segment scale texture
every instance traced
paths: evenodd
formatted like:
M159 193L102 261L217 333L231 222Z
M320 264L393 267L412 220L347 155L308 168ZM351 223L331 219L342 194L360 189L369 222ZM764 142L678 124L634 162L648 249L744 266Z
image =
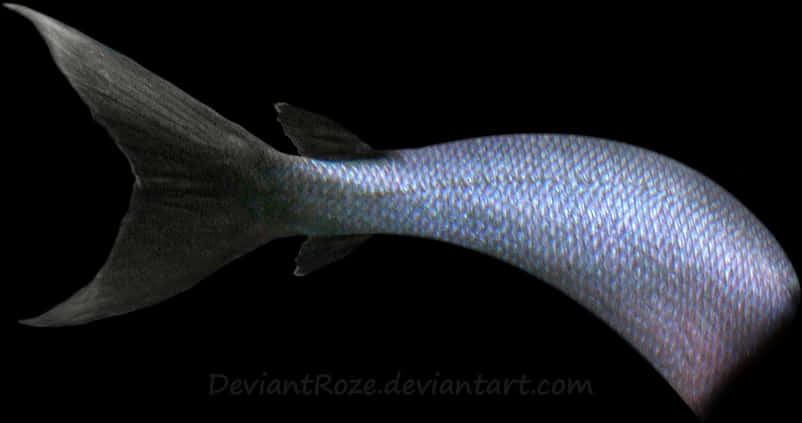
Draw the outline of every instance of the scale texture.
M435 239L484 253L527 271L582 304L621 335L655 367L698 415L703 416L720 389L794 316L801 290L794 269L774 237L739 201L707 177L671 159L644 149L609 140L565 135L508 135L464 140L412 150L377 151L333 121L282 103L276 106L281 123L302 156L281 153L124 56L57 21L23 6L5 5L31 20L47 43L56 64L128 158L136 178L129 209L106 264L86 287L40 316L21 322L34 326L58 326L82 324L153 305L187 289L232 260L275 238L300 234L311 237L299 253L297 275L313 271L348 254L371 234L392 234Z
M301 231L314 234L387 233L436 239L486 253L520 268L553 285L605 321L649 360L693 409L699 413L732 371L793 315L800 289L793 267L772 235L740 202L705 176L667 157L631 145L599 139L556 135L517 135L465 140L414 150L397 151L380 161L332 163L301 159L284 184L304 180L302 209L312 212Z

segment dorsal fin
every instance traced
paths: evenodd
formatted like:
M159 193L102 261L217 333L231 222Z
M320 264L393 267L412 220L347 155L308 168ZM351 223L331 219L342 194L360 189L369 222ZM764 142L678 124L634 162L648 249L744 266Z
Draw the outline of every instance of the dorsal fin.
M291 140L298 150L299 154L306 157L329 160L372 157L381 155L358 137L337 123L328 118L285 103L276 103L277 118L282 127L285 134Z
M358 137L337 123L328 118L285 103L276 103L275 107L278 120L287 136L297 148L300 155L313 158L327 160L364 159L381 155ZM351 235L347 236L310 236L301 247L295 261L297 265L294 275L302 276L336 261L346 256L368 239L370 235Z

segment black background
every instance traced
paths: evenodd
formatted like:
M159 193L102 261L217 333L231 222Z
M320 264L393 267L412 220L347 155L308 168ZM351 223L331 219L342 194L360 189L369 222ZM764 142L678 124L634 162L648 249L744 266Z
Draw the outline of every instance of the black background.
M639 418L694 422L694 416L656 371L612 331L579 306L523 272L473 252L427 240L378 236L345 260L301 279L291 276L301 237L275 241L222 269L191 290L155 307L77 328L31 329L14 322L43 312L90 280L105 259L127 206L132 178L126 161L53 64L43 42L27 21L4 9L0 13L2 64L3 150L7 220L3 317L7 326L5 383L17 398L148 401L158 398L250 403L267 416L276 409L326 409L330 406L376 406L381 416L423 406L447 412L489 410L497 417L512 411L533 419ZM280 132L271 104L282 100L333 118L379 149L404 148L500 133L571 133L610 138L650 148L695 167L728 189L766 224L799 268L797 133L787 128L798 119L798 94L789 79L799 68L792 65L787 10L596 8L574 5L566 9L442 8L408 4L333 8L310 4L255 7L233 3L160 5L132 2L98 4L26 2L127 55L284 152L295 152ZM594 396L433 398L295 397L209 398L209 373L255 378L265 371L273 377L293 378L326 372L335 377L390 379L399 371L410 377L510 377L591 379ZM715 410L716 418L749 417L773 420L796 409L799 387L798 323L788 338L738 382Z

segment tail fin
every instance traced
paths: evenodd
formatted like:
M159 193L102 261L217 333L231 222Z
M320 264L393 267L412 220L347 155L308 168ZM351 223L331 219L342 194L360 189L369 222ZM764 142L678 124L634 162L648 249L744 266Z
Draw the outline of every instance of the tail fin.
M121 314L154 304L189 288L230 261L268 241L274 228L266 229L251 210L259 186L258 173L277 152L243 129L132 61L62 23L25 7L5 4L32 22L45 40L55 62L90 109L94 118L107 129L127 158L136 177L130 204L109 257L92 282L46 313L21 323L37 326L73 325Z

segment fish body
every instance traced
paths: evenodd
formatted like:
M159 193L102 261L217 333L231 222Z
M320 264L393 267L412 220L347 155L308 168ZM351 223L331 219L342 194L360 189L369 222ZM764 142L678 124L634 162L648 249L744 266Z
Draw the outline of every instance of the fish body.
M430 238L475 250L507 262L547 282L592 311L636 347L695 409L728 374L734 361L754 354L762 334L773 333L786 318L798 295L798 283L792 266L773 236L740 202L705 176L669 158L644 149L613 141L575 136L522 134L465 140L418 149L394 151L386 159L332 163L300 158L282 185L303 181L294 191L307 192L297 209L311 212L297 232L318 236L382 233Z
M521 134L468 139L416 149L377 151L346 129L326 118L280 102L276 107L279 121L301 154L297 156L279 152L131 60L52 18L21 6L6 5L31 19L45 40L57 65L130 161L136 179L130 205L109 258L92 282L45 314L22 322L34 326L59 326L81 324L147 307L184 291L229 262L271 240L296 234L309 237L299 253L296 275L310 272L344 257L374 233L429 238L468 248L502 260L547 282L594 313L638 350L664 377L697 414L702 415L727 380L794 316L799 299L799 284L792 265L773 235L735 197L699 172L655 152L610 140L557 134Z

